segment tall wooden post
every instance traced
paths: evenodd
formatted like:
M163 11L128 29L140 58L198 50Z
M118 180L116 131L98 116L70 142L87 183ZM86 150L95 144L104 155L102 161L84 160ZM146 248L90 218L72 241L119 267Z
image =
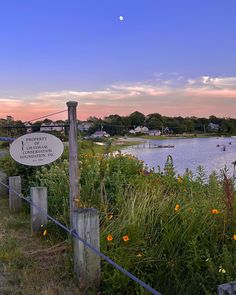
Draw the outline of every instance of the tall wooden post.
M15 190L13 191L9 189L9 208L12 213L18 213L21 209L22 203L22 199L15 193L21 194L21 177L19 176L11 176L13 177L9 177L9 187Z
M68 109L69 131L69 173L70 195L70 227L74 229L75 222L74 217L75 205L75 201L78 197L79 195L78 174L78 149L77 128L78 128L77 123L77 115L76 110L78 102L74 101L70 101L68 102L67 103Z

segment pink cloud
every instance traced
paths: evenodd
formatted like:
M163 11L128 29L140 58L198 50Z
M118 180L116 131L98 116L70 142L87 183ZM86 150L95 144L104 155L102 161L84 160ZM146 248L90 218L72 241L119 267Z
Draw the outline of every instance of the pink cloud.
M137 110L145 114L157 112L163 115L172 116L200 116L198 117L213 115L224 117L235 117L236 101L236 77L218 77L214 78L207 76L187 80L180 85L178 77L173 80L162 80L160 79L152 81L112 85L104 89L100 89L93 91L69 90L39 93L33 99L19 98L0 98L1 107L0 114L1 119L11 114L15 119L29 120L62 110L66 109L66 101L71 99L79 102L78 109L78 119L84 120L91 116L102 117L117 113L121 115L127 115ZM50 118L55 119L67 119L67 112Z

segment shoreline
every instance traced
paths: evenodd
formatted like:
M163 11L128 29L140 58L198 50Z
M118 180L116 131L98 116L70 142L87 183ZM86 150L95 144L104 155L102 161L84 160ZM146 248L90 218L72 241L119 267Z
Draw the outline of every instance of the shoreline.
M148 141L149 140L164 140L187 139L191 139L206 138L206 139L210 138L214 138L218 139L223 138L236 138L236 136L219 136L215 135L209 136L149 136L145 135L140 137L119 137L118 140L120 143L125 142L125 143L132 142L138 142L143 143Z

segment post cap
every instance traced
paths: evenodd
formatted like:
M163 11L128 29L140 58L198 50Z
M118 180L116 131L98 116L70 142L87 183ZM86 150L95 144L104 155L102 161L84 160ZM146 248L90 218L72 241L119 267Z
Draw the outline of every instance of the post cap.
M78 102L76 101L69 101L66 103L68 107L76 107L78 104Z

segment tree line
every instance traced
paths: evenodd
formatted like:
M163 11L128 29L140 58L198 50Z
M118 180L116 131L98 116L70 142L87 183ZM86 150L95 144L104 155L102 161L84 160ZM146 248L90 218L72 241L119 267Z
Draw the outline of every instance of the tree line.
M232 135L236 135L236 119L232 118L220 118L212 115L208 118L186 117L173 117L163 116L158 113L153 113L146 115L138 111L136 111L127 116L122 116L115 114L110 115L103 118L91 117L88 118L87 123L91 123L91 126L86 133L91 134L96 131L101 130L105 131L111 135L126 135L130 130L140 126L144 126L151 130L159 130L162 132L167 128L172 134L195 133L207 133L212 132L220 134ZM0 119L0 136L9 136L13 137L27 133L27 128L21 120L14 120L10 115L5 119ZM44 120L35 122L30 125L32 132L40 131L40 126L44 123L49 124L54 121L47 119ZM59 125L68 124L67 121L60 120L53 122ZM219 127L214 130L208 125L212 123ZM80 120L78 123L82 123Z
M167 127L172 134L195 133L204 133L213 132L221 134L229 134L231 135L236 134L236 119L228 118L219 118L215 116L211 116L208 118L186 117L185 118L180 116L176 117L171 117L163 116L158 113L152 113L145 116L143 113L137 111L132 113L128 116L121 116L117 114L107 116L103 119L94 117L90 117L87 122L92 122L93 124L89 131L90 133L99 130L103 130L112 135L123 135L127 133L130 129L134 129L138 126L145 126L151 130L160 130L162 133ZM211 126L209 126L210 123L215 124L216 129L212 130Z

